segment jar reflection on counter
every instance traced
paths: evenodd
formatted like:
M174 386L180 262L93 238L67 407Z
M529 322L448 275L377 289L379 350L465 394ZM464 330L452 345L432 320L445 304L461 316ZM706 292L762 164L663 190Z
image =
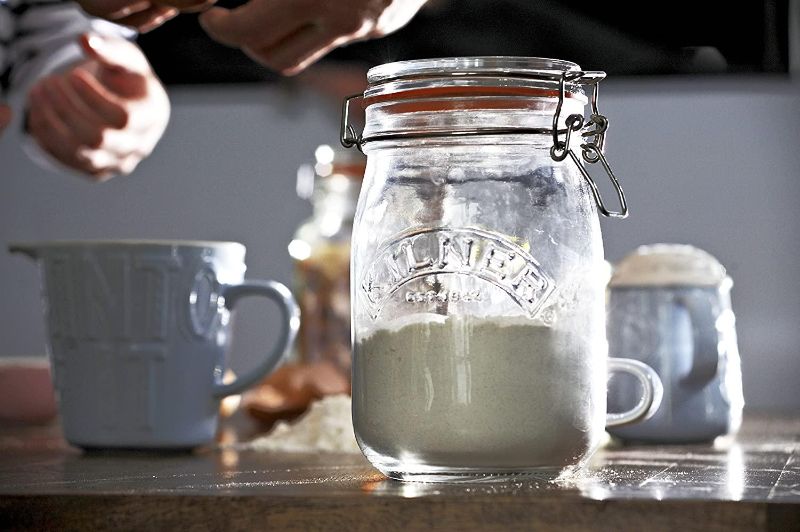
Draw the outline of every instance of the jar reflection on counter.
M322 145L315 150L315 165L302 165L298 171L297 195L312 202L313 208L312 216L300 225L288 247L294 270L294 292L301 309L302 319L296 347L296 357L303 363L330 362L349 379L351 364L350 314L350 243L355 209L367 160L358 152Z

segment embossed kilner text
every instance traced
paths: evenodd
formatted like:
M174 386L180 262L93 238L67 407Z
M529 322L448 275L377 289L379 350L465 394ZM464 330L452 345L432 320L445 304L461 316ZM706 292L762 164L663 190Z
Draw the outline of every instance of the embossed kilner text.
M503 291L525 310L531 317L535 316L554 289L553 281L530 254L505 236L480 229L458 229L430 228L403 233L384 244L366 269L360 282L361 294L373 317L377 317L388 299L405 285L413 280L429 276L443 279L450 275L468 276L490 283ZM425 290L408 290L404 292L404 301L408 303L459 301L465 303L482 301L480 290L451 290L441 287Z

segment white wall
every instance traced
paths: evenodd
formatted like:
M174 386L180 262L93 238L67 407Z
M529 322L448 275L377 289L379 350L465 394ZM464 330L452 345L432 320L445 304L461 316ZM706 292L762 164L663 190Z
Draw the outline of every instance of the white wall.
M628 220L604 222L607 256L614 261L639 244L660 241L691 243L707 249L727 265L734 280L734 308L737 314L748 407L790 410L800 409L800 267L800 100L800 86L780 79L744 80L721 78L712 80L673 79L608 81L604 85L600 105L612 121L607 154L627 190L632 213ZM310 158L317 143L337 141L338 110L321 104L313 95L260 87L210 87L173 90L173 120L156 153L131 176L94 186L71 176L61 176L38 169L21 155L13 133L0 141L0 241L70 238L119 238L123 237L232 239L248 245L249 276L289 281L291 269L285 247L294 229L311 209L294 195L294 169ZM0 356L42 354L44 345L37 272L27 260L0 253ZM274 329L261 327L262 314L277 316L266 304L248 303L239 316L234 368L245 369Z

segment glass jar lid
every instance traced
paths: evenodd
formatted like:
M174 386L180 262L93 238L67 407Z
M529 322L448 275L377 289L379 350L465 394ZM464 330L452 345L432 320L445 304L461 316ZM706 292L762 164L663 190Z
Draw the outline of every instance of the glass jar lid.
M593 136L598 150L602 150L603 137L607 126L605 118L597 110L597 83L605 77L604 71L585 72L575 63L563 60L529 57L489 56L414 60L390 63L372 68L367 75L369 84L364 93L347 99L343 115L342 143L348 147L376 141L401 140L410 138L443 140L447 138L495 135L544 135L552 137L554 159L560 161L566 158L571 139ZM350 100L361 98L367 115L363 134L358 135L348 121ZM584 86L592 86L592 120L585 121L584 106L587 102ZM590 157L596 162L597 156L593 153Z
M367 74L368 83L373 84L403 77L436 75L445 72L465 74L517 74L540 75L547 72L556 71L579 71L580 67L576 64L566 60L532 57L500 56L484 56L480 57L456 57L401 61L388 63L371 68Z
M558 96L558 85L563 75L566 79L565 90L567 97L575 97L586 103L585 94L582 84L600 81L606 75L602 72L584 72L573 62L548 58L501 56L458 57L402 61L379 65L369 70L367 74L368 87L364 94L366 100L378 101L381 96L402 94L406 97L412 97L405 92L427 89L426 96L431 95L431 89L440 89L439 94L446 95L468 91L475 95L495 95L518 96L541 95ZM491 91L492 87L503 91ZM540 89L538 92L524 89Z
M367 74L369 85L364 93L345 98L339 137L343 146L363 149L367 143L462 143L471 138L490 137L507 142L531 135L550 137L549 153L554 162L562 162L569 157L580 171L590 188L601 214L608 217L626 218L628 210L624 193L602 151L609 120L598 111L598 83L606 77L603 71L583 71L577 64L563 60L529 57L489 56L414 60L389 63L372 68ZM582 163L594 164L599 162L614 187L620 207L616 212L607 208L593 179ZM363 132L359 134L350 122L350 104L357 99L362 100L366 116ZM583 115L587 98L583 86L591 86L591 112L588 119Z

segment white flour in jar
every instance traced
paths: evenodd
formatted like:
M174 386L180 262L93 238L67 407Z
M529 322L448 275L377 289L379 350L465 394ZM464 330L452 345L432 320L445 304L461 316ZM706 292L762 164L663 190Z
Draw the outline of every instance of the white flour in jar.
M593 448L604 431L606 352L591 342L599 340L587 331L569 332L536 324L523 318L505 321L465 317L446 317L431 315L426 320L417 316L417 321L380 329L356 341L353 379L354 429L373 464L383 461L390 470L393 459L449 468L512 468L561 467L577 462Z

